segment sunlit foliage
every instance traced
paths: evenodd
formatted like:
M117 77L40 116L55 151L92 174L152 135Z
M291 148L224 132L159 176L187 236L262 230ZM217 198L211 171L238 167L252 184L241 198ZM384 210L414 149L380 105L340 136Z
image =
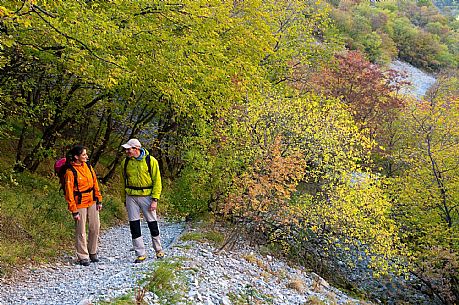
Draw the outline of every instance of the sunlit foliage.
M458 286L459 270L457 264L457 256L459 244L459 215L458 211L459 185L459 176L457 170L459 163L459 101L456 95L451 96L457 86L457 79L453 77L448 79L442 79L437 88L433 89L424 101L415 101L407 108L403 118L404 122L403 144L400 148L400 158L405 164L405 169L392 183L392 196L395 203L394 207L393 216L403 229L400 233L403 240L413 253L414 273L424 281L430 283L432 291L447 303L456 303L458 295Z

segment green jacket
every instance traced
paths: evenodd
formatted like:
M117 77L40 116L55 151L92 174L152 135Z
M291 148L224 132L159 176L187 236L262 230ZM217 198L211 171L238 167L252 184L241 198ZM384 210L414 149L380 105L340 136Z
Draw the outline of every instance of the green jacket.
M144 148L145 154L139 161L135 158L130 158L126 170L127 180L124 173L125 167L126 157L121 163L122 192L121 193L123 202L125 199L126 195L139 196L150 196L159 200L162 188L161 179L158 162L154 157L150 155L151 173L150 175L146 161L146 157L150 153ZM151 186L151 188L137 190L129 188L126 186L139 187L146 187Z

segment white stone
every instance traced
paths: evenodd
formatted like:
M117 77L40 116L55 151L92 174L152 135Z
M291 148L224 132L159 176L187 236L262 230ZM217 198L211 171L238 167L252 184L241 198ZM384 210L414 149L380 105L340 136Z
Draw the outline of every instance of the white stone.
M79 305L92 305L92 304L91 300L87 299L85 299L81 300L78 304Z

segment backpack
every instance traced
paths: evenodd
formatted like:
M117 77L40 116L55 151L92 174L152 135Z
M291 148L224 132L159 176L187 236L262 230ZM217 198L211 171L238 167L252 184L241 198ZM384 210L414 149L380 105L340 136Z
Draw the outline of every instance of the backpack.
M65 196L65 180L64 176L68 168L72 171L74 178L74 195L78 196L78 200L77 204L81 204L82 194L85 193L93 192L93 196L94 200L98 200L95 195L94 188L91 188L84 191L80 191L78 185L78 181L77 172L71 164L67 163L66 157L59 159L55 162L54 167L55 172L59 179L60 186L60 190L63 190ZM88 160L86 163L91 173L92 178L94 178L93 174L93 170L91 165Z
M127 157L126 156L124 166L124 170L125 188L136 190L152 189L153 188L152 184L151 186L141 187L132 186L128 185L127 170L127 166L130 159L131 158ZM150 172L150 177L152 176L151 163L150 156L148 153L144 158L147 164L149 174Z
M65 195L65 182L64 177L67 167L66 162L66 158L64 157L55 161L54 165L54 169L55 175L59 178L60 190L63 190Z

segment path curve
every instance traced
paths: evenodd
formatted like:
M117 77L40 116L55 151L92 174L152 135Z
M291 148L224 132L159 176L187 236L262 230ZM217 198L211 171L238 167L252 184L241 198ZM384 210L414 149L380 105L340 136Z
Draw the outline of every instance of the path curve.
M28 268L15 278L0 280L0 305L37 305L41 304L52 305L78 304L81 300L88 299L93 301L108 300L125 294L137 287L138 281L144 277L146 273L153 270L154 254L151 248L151 239L147 233L148 229L146 222L142 222L142 230L146 245L150 247L147 253L148 257L146 262L139 264L132 264L135 257L134 253L131 249L131 238L128 226L114 227L103 232L100 238L100 263L92 263L87 267L77 265L73 262L48 264L40 268ZM184 230L184 223L168 223L160 221L160 225L163 247L167 250L176 240Z

